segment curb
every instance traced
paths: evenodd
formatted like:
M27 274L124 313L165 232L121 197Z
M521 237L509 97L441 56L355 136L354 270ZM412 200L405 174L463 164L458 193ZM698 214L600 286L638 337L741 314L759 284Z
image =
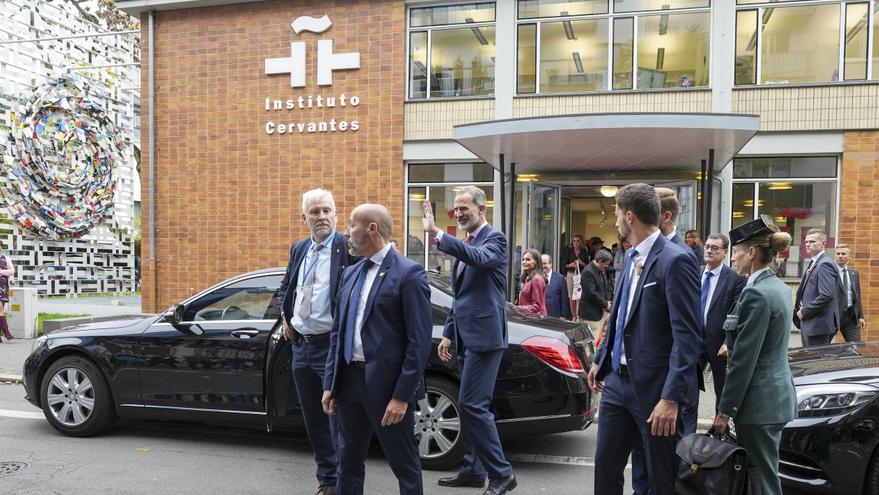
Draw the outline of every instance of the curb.
M0 374L0 384L20 384L22 381L22 375L6 374Z

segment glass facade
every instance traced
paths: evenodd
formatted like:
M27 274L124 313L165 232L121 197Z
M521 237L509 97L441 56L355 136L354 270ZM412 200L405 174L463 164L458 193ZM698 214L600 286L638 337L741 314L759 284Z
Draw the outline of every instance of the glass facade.
M803 241L809 229L818 228L826 232L828 236L827 247L832 249L835 241L837 210L837 165L838 157L834 156L814 157L737 158L734 162L733 173L734 177L731 218L731 227L735 228L763 214L770 215L780 229L791 234L793 241L789 250L779 257L780 276L795 278L801 277L808 264L808 255L805 250Z
M690 14L642 16L638 18L638 65L637 88L703 87L708 85L709 69L709 47L710 13L696 13Z
M817 83L879 79L879 72L876 67L878 43L875 28L879 8L875 7L872 16L869 10L871 4L865 1L817 0L784 6L789 0L738 0L738 9L736 19L736 31L735 84L740 85L763 84L767 85Z
M583 92L604 90L607 86L608 40L608 19L551 22L542 23L540 33L540 84L541 92L551 93L560 92Z
M553 17L558 17L593 14L604 14L608 12L608 0L588 0L570 1L548 0L519 0L518 5L518 17L521 19L527 19Z
M709 0L613 0L613 6L614 12L638 12L645 11L664 10L688 8L709 7L710 3Z

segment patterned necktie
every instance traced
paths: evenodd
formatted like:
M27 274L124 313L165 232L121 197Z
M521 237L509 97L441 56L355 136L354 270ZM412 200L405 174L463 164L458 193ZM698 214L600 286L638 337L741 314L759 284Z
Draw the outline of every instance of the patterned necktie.
M619 372L621 363L621 359L623 338L623 333L625 326L629 300L629 292L631 277L632 266L634 259L637 255L637 250L631 249L627 255L623 270L623 278L618 288L620 292L619 296L618 311L616 318L615 332L612 355L612 367L615 372Z
M700 304L701 302L701 313L703 317L703 325L707 317L706 311L708 306L709 300L709 294L710 290L711 280L714 275L711 271L707 271L701 289Z
M357 311L362 294L361 294L368 270L376 264L369 259L365 259L361 268L361 272L357 274L357 279L351 293L346 315L343 354L346 363L350 363L353 357L354 336L356 328Z
M313 288L316 271L316 263L319 251L324 245L318 243L313 246L305 264L306 274L299 292L301 298L298 302L297 309L297 315L304 323L311 314L311 307L313 292Z

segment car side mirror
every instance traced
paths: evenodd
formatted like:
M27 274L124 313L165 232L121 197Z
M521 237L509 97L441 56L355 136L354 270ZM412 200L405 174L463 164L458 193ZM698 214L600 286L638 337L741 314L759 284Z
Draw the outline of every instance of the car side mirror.
M185 311L185 307L182 305L173 305L163 314L163 318L165 322L169 323L174 326L179 325L183 320Z

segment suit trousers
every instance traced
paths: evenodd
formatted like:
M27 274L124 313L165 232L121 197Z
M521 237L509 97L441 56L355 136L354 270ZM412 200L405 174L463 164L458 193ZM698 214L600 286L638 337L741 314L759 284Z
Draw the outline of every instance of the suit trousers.
M611 373L605 377L604 391L601 397L597 446L595 455L596 463L594 492L598 495L622 495L624 486L624 470L630 453L639 441L644 448L649 480L650 492L656 495L674 495L678 464L678 458L675 453L677 436L660 437L651 435L650 426L646 421L652 411L653 406L641 405L642 398L638 396L629 378L623 377L616 373ZM683 429L683 423L679 415L676 428Z
M709 364L711 369L714 386L715 396L715 409L719 408L719 402L725 385L727 368L727 358L717 356L714 358L709 360Z
M786 424L757 425L736 425L737 443L748 451L749 459L749 475L752 493L759 495L782 495L782 485L778 474L779 466L779 453L782 431Z
M330 339L308 345L303 341L292 346L292 372L303 417L317 467L316 475L319 486L335 486L337 481L337 455L336 451L338 424L336 416L327 416L323 411L321 400L324 387L323 382L325 367L330 345Z
M336 401L336 412L339 424L339 439L338 443L339 467L337 490L338 495L360 495L364 494L365 462L373 433L377 436L388 463L397 479L400 495L422 495L423 487L420 458L414 434L414 403L410 403L401 422L385 427L380 426L388 402L370 396L366 382L364 370L348 365L341 361L338 370Z
M857 318L853 307L849 307L841 312L840 323L840 330L846 342L857 342L861 341L860 329L858 326Z
M461 412L461 430L465 454L461 473L472 474L484 477L503 478L512 474L512 467L505 457L498 435L494 416L489 409L491 404L495 384L501 362L505 352L503 349L481 352L471 351L460 345L458 355L458 362L461 378L459 401Z
M817 346L829 344L832 340L835 334L828 334L812 336L808 336L801 332L801 338L803 347Z

